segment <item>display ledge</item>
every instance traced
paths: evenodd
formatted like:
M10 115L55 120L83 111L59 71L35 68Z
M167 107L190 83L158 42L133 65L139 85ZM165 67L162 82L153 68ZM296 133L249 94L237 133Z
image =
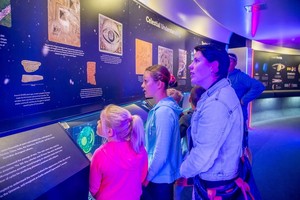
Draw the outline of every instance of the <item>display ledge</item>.
M26 115L26 114L3 120L0 120L0 137L3 137L7 135L14 134L19 132L28 130L55 123L67 120L67 119L75 117L100 111L107 105L109 104L124 105L132 103L141 100L143 100L143 96L132 96L124 98L107 100L104 102L94 103L79 105L74 106L66 108L47 111L34 114Z
M263 92L258 98L265 98L282 97L287 97L300 96L300 90L267 90Z
M68 119L66 118L74 117L99 111L103 108L103 105L97 104L90 104L88 105L84 105L55 110L50 111L46 112L29 115L16 117L11 119L0 121L1 126L0 127L0 137L2 137L23 131L24 131L59 122Z

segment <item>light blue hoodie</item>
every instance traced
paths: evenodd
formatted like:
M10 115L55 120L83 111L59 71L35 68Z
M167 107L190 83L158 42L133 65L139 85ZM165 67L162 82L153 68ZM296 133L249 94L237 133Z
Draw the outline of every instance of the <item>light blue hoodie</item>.
M147 180L156 183L171 183L180 177L179 169L180 169L182 155L181 154L180 132L179 127L179 117L182 112L182 108L179 107L172 97L166 97L158 102L149 112L145 128L146 136L146 148L148 155L148 171Z

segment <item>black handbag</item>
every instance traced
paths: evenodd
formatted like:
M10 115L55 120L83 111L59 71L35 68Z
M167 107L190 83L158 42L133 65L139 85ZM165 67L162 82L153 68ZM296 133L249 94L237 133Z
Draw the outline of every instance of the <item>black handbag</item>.
M257 188L252 172L252 167L249 161L248 157L243 155L240 160L239 167L239 174L237 178L233 180L228 182L227 181L225 185L221 185L217 187L209 188L206 187L206 181L202 180L198 174L194 179L194 192L196 200L225 200L248 199L257 200L261 199L260 195Z

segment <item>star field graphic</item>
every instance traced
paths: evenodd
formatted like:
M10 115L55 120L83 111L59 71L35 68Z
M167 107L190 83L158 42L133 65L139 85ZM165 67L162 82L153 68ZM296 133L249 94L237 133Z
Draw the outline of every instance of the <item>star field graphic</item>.
M42 1L38 0L22 1L1 1L0 10L2 20L10 18L5 24L0 24L0 93L3 94L0 100L1 109L0 120L16 118L16 117L67 109L93 104L104 105L109 101L118 104L144 98L141 86L141 82L143 71L147 66L142 66L137 71L137 66L141 60L136 58L136 40L143 41L147 44L147 55L151 55L151 60L144 59L142 65L155 64L166 61L174 75L185 80L178 88L184 91L190 91L190 79L177 73L180 65L187 67L189 63L184 66L180 60L179 55L181 51L186 52L186 60L190 60L190 53L196 44L203 43L213 43L225 47L225 45L204 37L194 34L146 8L136 2L127 0L116 0L109 4L102 1L56 0ZM159 58L159 47L163 47L168 52L172 52L172 56ZM139 59L143 51L143 47L139 52Z

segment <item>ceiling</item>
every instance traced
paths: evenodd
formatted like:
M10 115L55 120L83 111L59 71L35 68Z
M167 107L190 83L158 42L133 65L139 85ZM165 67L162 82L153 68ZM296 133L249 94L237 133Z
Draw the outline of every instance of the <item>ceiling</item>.
M246 38L254 40L271 45L291 48L300 49L300 0L222 0L224 1L216 0L194 0L198 7L226 28L237 34Z
M234 33L240 36L266 44L275 46L295 49L300 50L300 0L215 0L137 0L174 22L200 34L222 42L229 43L230 35Z

